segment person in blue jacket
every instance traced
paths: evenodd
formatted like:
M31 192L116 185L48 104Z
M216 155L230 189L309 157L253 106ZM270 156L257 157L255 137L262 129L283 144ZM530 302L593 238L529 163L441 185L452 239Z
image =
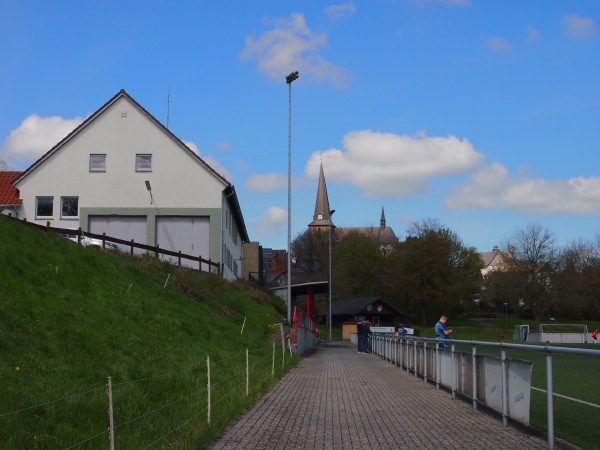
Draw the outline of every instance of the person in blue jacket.
M400 324L398 330L397 328L398 333L398 337L402 343L405 343L406 342L406 338L408 331L405 327L404 329L404 324Z
M435 325L435 330L436 338L439 339L448 340L450 335L453 331L452 329L448 329L446 325L447 319L447 315L442 315L439 320ZM439 348L449 348L446 342L439 342Z

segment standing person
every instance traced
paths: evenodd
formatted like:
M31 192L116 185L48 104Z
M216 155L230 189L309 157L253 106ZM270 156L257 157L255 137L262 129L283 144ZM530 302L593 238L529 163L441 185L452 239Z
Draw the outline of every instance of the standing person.
M404 343L406 342L406 338L408 331L404 326L404 324L400 324L398 329L397 330L397 335L403 344Z
M595 344L597 343L598 331L596 328L592 333L591 335L593 340L593 344Z
M360 319L357 323L357 349L359 353L362 351L363 343L362 344L363 336L363 323Z
M369 321L365 321L363 324L363 347L362 352L365 353L369 353L369 337L372 333L369 325L370 323Z
M447 319L447 315L442 315L439 320L435 325L435 330L436 338L439 339L448 340L450 335L453 331L452 329L448 329L446 325ZM439 342L439 348L449 348L446 342Z

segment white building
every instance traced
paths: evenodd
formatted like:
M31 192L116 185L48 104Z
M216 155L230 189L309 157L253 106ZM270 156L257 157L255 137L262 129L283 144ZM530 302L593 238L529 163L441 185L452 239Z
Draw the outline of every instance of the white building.
M111 99L13 181L22 202L17 212L20 219L62 228L81 228L85 231L138 242L204 258L220 263L224 278L235 279L241 275L242 243L249 240L235 188L123 90Z

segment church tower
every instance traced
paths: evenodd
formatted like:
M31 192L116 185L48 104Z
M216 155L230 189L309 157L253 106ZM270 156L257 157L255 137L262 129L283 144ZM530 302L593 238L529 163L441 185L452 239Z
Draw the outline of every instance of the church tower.
M331 217L334 211L330 209L322 162L321 162L318 186L315 208L312 222L308 225L310 229L327 229L330 227L335 227L332 222Z

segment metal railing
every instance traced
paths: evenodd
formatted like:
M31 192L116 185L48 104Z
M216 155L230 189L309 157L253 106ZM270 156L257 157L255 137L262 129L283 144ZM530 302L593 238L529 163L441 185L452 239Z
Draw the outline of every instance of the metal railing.
M547 391L546 389L548 449L554 449L554 400L552 362L552 353L600 357L600 351L588 349L522 344L499 343L476 341L452 340L442 340L408 336L403 339L381 334L373 334L370 338L371 351L375 354L414 374L415 378L422 377L425 382L434 382L439 389L440 384L449 386L453 399L458 392L472 399L473 409L477 409L478 404L482 403L478 397L478 366L475 362L479 356L489 356L477 353L478 347L488 347L500 349L501 373L501 395L502 399L501 412L504 426L508 426L509 411L508 398L508 366L507 349L526 350L545 353ZM466 387L466 375L462 381L459 388L458 372L456 368L464 354L456 350L456 344L472 345L472 359L470 379L471 385ZM442 366L450 362L451 380L442 380ZM444 343L449 345L448 349L440 348Z

